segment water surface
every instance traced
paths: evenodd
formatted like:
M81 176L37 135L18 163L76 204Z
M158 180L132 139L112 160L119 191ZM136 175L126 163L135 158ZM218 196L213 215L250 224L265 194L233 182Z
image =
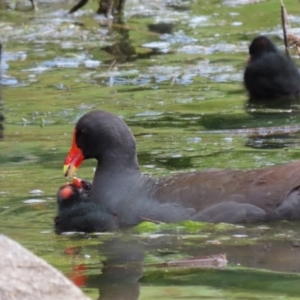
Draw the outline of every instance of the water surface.
M247 57L247 48L251 39L259 33L270 34L278 45L282 44L278 1L262 1L254 4L249 1L148 1L128 0L125 6L124 16L111 27L103 26L104 20L94 15L98 3L92 2L73 16L65 15L71 5L58 2L40 4L40 12L32 13L25 4L24 10L0 11L1 38L5 48L2 67L5 123L4 140L0 142L0 223L3 232L52 264L68 276L95 300L101 292L101 299L120 299L120 293L127 299L299 299L300 241L298 223L285 222L242 226L210 226L189 223L170 226L147 226L120 233L84 235L80 234L56 236L53 230L53 219L56 213L55 196L57 189L66 181L62 173L62 164L70 145L73 126L79 117L92 109L104 109L123 117L136 137L139 161L142 171L156 176L207 168L252 169L288 162L299 159L299 109L245 111L247 97L242 85L242 75ZM214 255L226 254L228 264L224 270L182 269L154 268L155 264L188 257ZM298 3L285 1L293 27L297 30L299 15ZM85 161L77 175L83 178L92 179L96 161Z

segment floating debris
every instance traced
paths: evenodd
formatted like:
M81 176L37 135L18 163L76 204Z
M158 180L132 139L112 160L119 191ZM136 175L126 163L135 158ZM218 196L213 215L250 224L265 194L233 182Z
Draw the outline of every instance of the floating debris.
M190 258L183 260L169 261L165 263L156 264L150 265L158 268L207 268L220 269L224 269L227 265L227 263L226 254L218 254L216 255L206 256L200 257L196 257Z

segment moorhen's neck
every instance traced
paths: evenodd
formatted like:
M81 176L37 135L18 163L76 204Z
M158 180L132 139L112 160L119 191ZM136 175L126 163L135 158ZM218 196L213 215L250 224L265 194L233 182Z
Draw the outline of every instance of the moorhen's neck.
M135 149L130 151L127 150L129 149L123 148L114 148L116 149L111 149L107 150L103 153L102 153L101 157L97 157L98 165L102 170L109 169L107 170L112 169L114 173L115 172L122 173L122 172L126 172L130 170L139 172L139 168L138 161Z
M135 152L133 156L130 152L114 150L116 151L107 152L102 157L101 162L99 159L92 186L91 197L92 201L95 201L106 207L112 213L117 213L118 207L129 197L131 192L141 185L144 182L145 178L140 172L137 158Z

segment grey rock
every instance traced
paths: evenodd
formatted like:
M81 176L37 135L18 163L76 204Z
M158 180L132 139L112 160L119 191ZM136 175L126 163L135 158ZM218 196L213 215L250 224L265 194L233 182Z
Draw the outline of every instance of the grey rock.
M58 271L43 260L33 254L16 242L3 235L0 235L0 291L0 299L8 300L12 299L33 300L37 299L50 300L89 300L89 298L84 295L82 291L63 275Z

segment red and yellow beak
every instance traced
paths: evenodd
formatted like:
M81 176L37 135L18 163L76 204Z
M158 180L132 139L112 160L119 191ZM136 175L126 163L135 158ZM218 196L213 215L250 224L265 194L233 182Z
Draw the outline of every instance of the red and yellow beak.
M84 157L81 150L77 147L76 142L76 131L74 128L73 136L72 145L70 150L64 162L63 172L65 177L70 177L75 173L77 169L81 164L84 158Z
M74 177L72 179L72 184L75 188L79 189L83 188L82 180L80 178Z

